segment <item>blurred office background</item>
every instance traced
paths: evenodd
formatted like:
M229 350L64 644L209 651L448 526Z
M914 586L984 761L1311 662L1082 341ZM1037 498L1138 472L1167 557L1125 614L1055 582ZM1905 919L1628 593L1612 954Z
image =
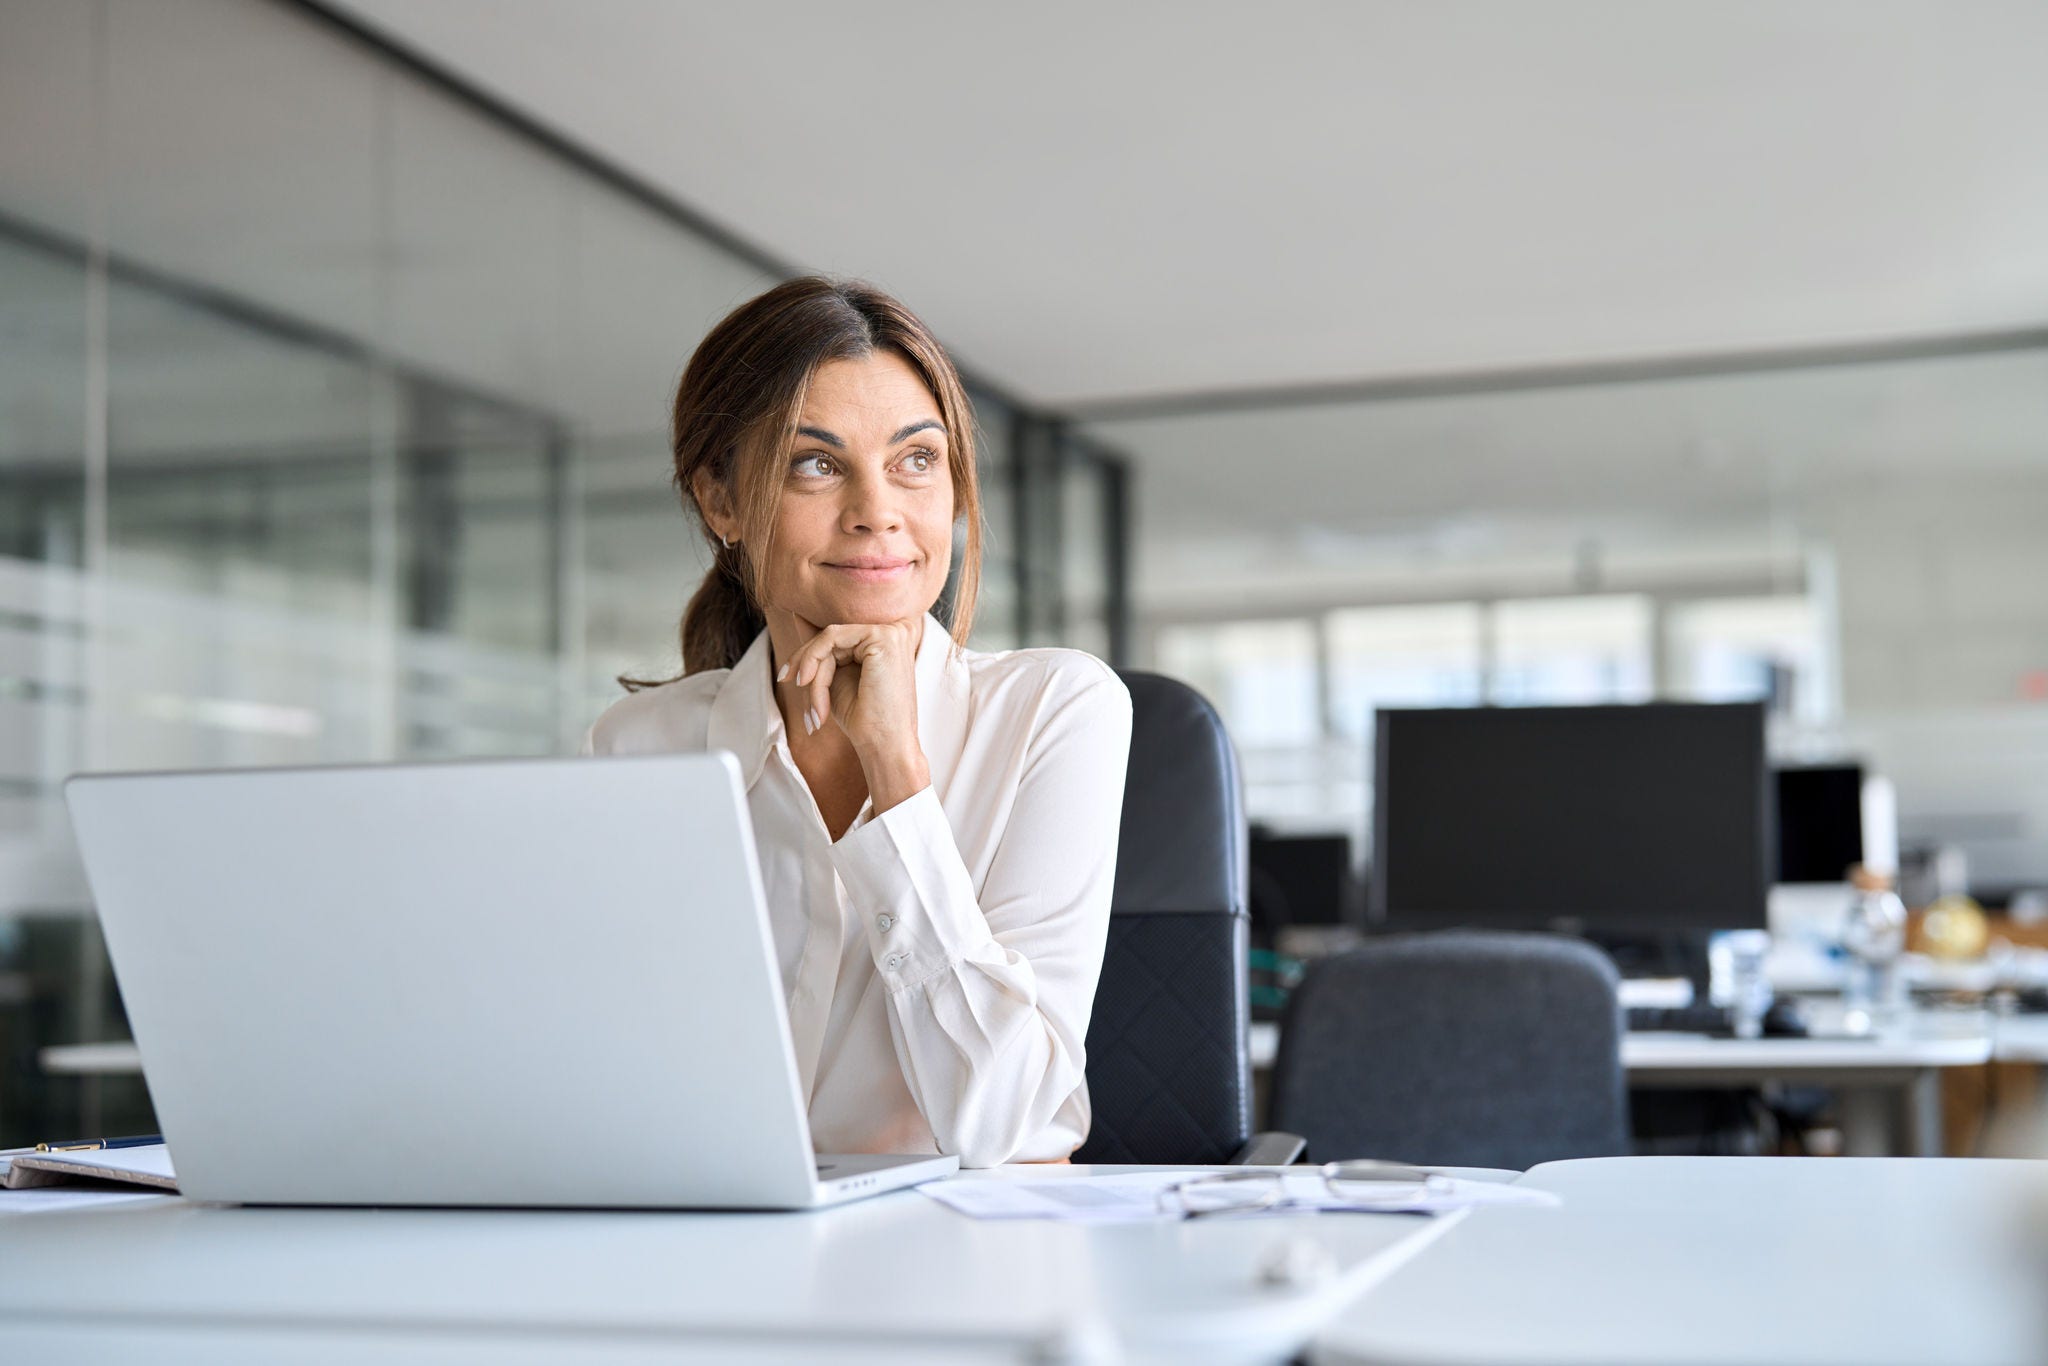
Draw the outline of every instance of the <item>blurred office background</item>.
M967 370L979 418L990 551L976 646L1064 643L1191 680L1218 704L1244 755L1250 814L1278 832L1343 834L1367 861L1375 706L1767 699L1778 758L1857 758L1894 780L1907 849L1942 849L1991 905L2048 884L2048 96L2043 4L1504 4L1037 9L447 0L0 0L0 1066L0 1143L147 1114L138 1083L48 1075L39 1050L124 1033L58 792L71 771L564 752L631 671L674 671L676 617L705 566L666 480L666 400L705 328L775 279L808 269L875 279L925 315Z

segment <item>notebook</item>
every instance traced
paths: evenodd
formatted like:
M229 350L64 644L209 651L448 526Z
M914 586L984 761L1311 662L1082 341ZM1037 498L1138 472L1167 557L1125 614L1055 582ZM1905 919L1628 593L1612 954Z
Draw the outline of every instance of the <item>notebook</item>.
M38 1153L17 1155L0 1161L7 1163L3 1184L6 1189L14 1190L66 1184L88 1180L109 1181L175 1192L178 1188L168 1149L164 1144L74 1153Z

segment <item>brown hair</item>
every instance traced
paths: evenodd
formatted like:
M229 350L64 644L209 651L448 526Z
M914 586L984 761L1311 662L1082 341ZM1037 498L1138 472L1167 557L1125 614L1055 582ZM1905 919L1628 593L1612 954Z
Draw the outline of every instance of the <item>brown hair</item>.
M950 630L957 641L971 630L979 578L982 541L972 409L952 360L921 320L898 301L871 285L809 276L790 280L741 305L715 326L691 355L675 395L672 426L673 482L711 547L715 562L685 608L680 627L684 675L734 665L765 625L759 598L785 475L784 458L793 441L811 377L824 362L893 352L919 373L938 405L946 430L956 519L965 517L965 549L955 565ZM694 492L700 470L721 485L742 530L738 542L726 548L710 530ZM619 677L629 692L670 681Z

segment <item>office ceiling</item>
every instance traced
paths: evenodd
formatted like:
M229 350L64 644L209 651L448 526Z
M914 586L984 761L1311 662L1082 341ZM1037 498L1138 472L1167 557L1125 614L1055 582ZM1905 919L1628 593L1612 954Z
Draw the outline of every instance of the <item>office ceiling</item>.
M2048 80L2048 3L1637 3L1631 0L1157 6L1078 3L975 8L921 3L704 5L658 0L334 0L333 6L484 89L794 265L878 279L922 312L966 361L1031 400L1067 408L1221 390L1969 333L2048 323Z
M333 6L797 267L875 278L923 313L966 363L1025 398L1076 415L1133 461L1139 482L1136 584L1146 613L1423 590L1433 574L1495 564L1518 582L1578 581L1588 552L1670 561L1679 577L1778 573L1822 511L1889 491L1977 489L1988 502L2038 499L2048 484L2048 107L2048 3L1590 1L1149 6L1063 3L997 9L904 3L707 6L652 0L330 0ZM2027 332L2034 349L1833 367L1780 369L1765 353L1837 352ZM1496 379L1686 362L1721 357L1730 373L1489 392Z
M1375 572L1401 592L1431 566L1533 556L1568 574L1585 544L1785 548L1808 509L1885 480L2048 486L2048 347L1924 360L1494 391L1506 371L1630 366L1755 352L2048 331L2047 2L1666 3L1656 0L1226 6L712 5L653 0L323 0L794 267L870 277L899 292L975 370L1024 398L1078 415L1136 465L1140 605L1353 589ZM696 334L766 277L706 259L636 205L566 199L483 119L314 43L295 3L113 6L107 14L108 217L117 251L344 336L380 336L406 362L498 394L530 395L621 444L659 507L663 397ZM115 291L115 443L126 459L218 441L225 395L250 448L316 451L364 423L364 398L344 370L272 353ZM0 154L13 211L79 235L94 165L93 10L34 6L0 51L0 109L42 119L39 135ZM77 445L83 294L67 271L0 249L16 311L0 329L0 403L12 414L0 462L60 459ZM386 173L403 254L381 247L378 190ZM1294 401L1317 385L1363 387L1348 401Z

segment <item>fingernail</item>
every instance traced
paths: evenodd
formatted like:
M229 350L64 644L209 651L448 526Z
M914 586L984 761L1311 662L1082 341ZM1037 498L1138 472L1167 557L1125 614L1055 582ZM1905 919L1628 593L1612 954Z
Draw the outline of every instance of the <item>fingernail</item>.
M785 680L790 671L790 667L786 662L779 670L776 676L775 681L779 683Z
M805 713L805 721L808 734L815 732L818 726L818 722L815 713L814 709L807 709Z

